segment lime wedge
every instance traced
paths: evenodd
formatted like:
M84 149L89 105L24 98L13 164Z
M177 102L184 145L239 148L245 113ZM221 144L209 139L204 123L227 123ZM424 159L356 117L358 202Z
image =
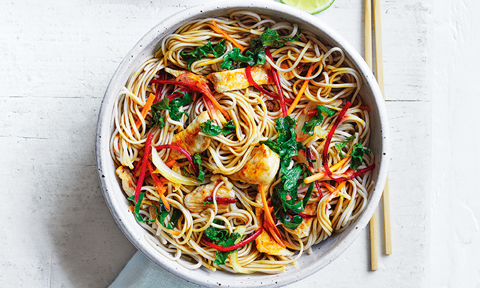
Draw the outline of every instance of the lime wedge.
M325 10L331 6L335 0L280 0L281 3L289 5L295 7L311 14L316 14L321 12Z

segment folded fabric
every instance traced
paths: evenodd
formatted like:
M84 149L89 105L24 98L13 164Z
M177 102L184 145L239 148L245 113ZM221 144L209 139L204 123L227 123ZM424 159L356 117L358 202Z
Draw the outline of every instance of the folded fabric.
M108 287L113 288L134 287L138 288L149 287L166 287L170 288L191 287L202 287L188 282L173 275L159 267L144 256L141 252L137 251L124 268L113 283Z

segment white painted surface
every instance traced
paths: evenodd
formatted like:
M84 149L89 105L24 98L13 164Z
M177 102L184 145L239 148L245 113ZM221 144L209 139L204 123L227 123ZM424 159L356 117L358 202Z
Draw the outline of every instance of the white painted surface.
M0 213L0 282L2 287L103 287L112 282L135 250L116 225L102 198L95 169L94 144L97 117L102 97L109 80L122 58L141 36L162 19L173 13L203 1L140 1L134 0L72 1L46 0L42 1L2 1L0 12L0 116L3 123L0 128L0 194L2 198ZM343 255L322 271L291 286L296 287L327 286L346 287L480 287L479 235L480 191L472 184L480 171L478 146L480 129L475 126L475 109L480 103L475 83L478 73L474 69L480 62L477 50L480 4L475 0L454 1L442 0L382 0L385 72L385 88L392 131L392 157L390 175L393 237L393 255L380 257L380 269L376 272L369 272L368 230ZM338 0L333 6L317 16L332 25L359 50L363 50L363 0Z

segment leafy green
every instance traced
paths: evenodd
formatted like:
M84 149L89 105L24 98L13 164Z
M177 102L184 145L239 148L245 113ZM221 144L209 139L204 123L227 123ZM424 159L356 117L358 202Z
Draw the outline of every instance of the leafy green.
M202 169L202 162L201 158L199 154L195 154L193 157L193 162L198 165L199 172L199 176L197 178L198 180L203 182L205 177L205 173Z
M152 105L151 109L152 111L152 118L149 124L148 128L150 128L154 126L158 126L161 129L163 129L165 125L165 121L161 114L161 109L157 106ZM168 99L167 100L168 102Z
M229 121L225 123L224 127L222 129L222 134L225 136L235 131L236 127L233 121L234 120L229 120Z
M213 120L210 119L200 125L202 132L208 135L212 136L216 136L220 134L221 133L225 136L234 131L235 129L235 125L232 120L231 120L226 123L225 122L224 128L222 128L212 123Z
M238 233L233 233L229 234L227 230L221 229L211 226L204 231L206 236L210 239L212 243L220 246L227 247L234 245L236 241L243 237ZM224 265L227 258L228 260L228 255L238 250L228 251L224 252L220 251L216 251L216 258L214 263L218 265ZM212 222L220 225L223 221L216 219Z
M291 41L299 41L300 29L294 38L286 38L279 36L278 32L267 28L267 30L261 35L259 39L251 38L250 44L250 48L242 54L240 48L234 48L223 56L223 61L221 65L221 69L231 70L237 67L245 67L248 65L252 66L265 64L266 59L265 46L276 47L282 47L286 42Z
M282 40L284 39L280 36L279 36L278 32L269 28L267 28L267 30L261 35L260 40L263 44L263 45L273 47L282 47L284 44Z
M372 151L368 148L364 148L361 143L355 143L353 147L353 149L350 155L351 156L352 156L350 168L354 170L358 170L356 169L361 165L363 161L362 158L365 153L369 153Z
M324 119L324 115L333 116L336 112L326 107L320 105L316 107L317 111L317 113L313 116L311 120L305 122L304 126L302 128L302 132L311 136L313 135L314 128L319 125L321 125Z
M135 202L135 196L133 195L127 198L127 199L132 201L135 203L134 210L134 214L137 221L140 222L145 223L146 221L151 222L155 222L155 220L150 219L144 220L142 216L139 212L140 210L141 204L145 195L145 192L141 192L139 195L138 200L138 202Z
M297 34L292 38L286 38L279 36L278 32L269 28L267 28L267 30L261 35L260 40L264 46L276 47L279 48L285 45L286 42L291 41L298 41L301 31L299 28Z
M261 65L265 64L266 58L266 53L261 41L258 39L251 39L250 45L250 49L245 52L245 55L252 58L253 60L254 61L248 63L250 66Z
M222 131L221 127L218 126L212 123L212 121L214 120L210 119L200 125L200 127L203 133L204 133L211 136L215 136L221 133Z
M171 211L168 210L160 200L158 209L153 205L155 209L160 222L165 228L169 229L173 229L176 225L179 219L182 215L182 212L178 209L175 208ZM138 202L134 202L134 194L126 199L133 201L135 204L134 213L137 221L144 223L147 221L150 222L155 222L155 219L148 219L145 221L139 212L141 204L145 195L145 192L141 192L139 195ZM170 220L168 222L165 227L165 223L166 217L171 214Z
M223 57L223 61L221 65L221 69L224 69L231 70L235 68L235 63L244 63L250 65L249 63L254 63L253 57L251 56L246 56L242 54L240 49L236 47L230 51L226 53Z
M342 142L340 143L336 143L335 145L338 150L341 157L342 158L346 157L345 156L342 151L343 148L352 140L356 138L356 137L357 136L353 135L349 137Z
M270 139L264 141L260 141L260 144L265 144L276 153L277 153L287 166L290 161L290 158L294 156L298 156L298 145L296 140L295 127L296 121L289 116L279 118L275 121L276 125L275 126L279 134L278 138L274 141Z
M309 187L307 193L302 201L298 201L298 181L304 169L309 175L310 173L305 165L298 163L288 170L287 168L292 161L290 157L298 156L298 150L303 149L305 152L306 148L302 144L296 141L295 128L296 121L288 116L277 119L275 127L279 134L278 138L274 141L270 139L259 142L266 145L281 157L281 167L280 171L281 177L281 181L276 187L271 199L276 218L280 220L286 228L294 230L303 221L301 216L297 214L302 212L310 197L313 190L313 182Z
M181 117L186 114L188 118L188 113L179 111L179 108L185 105L192 103L193 101L189 94L187 92L175 91L173 93L179 93L183 94L183 97L179 97L172 100L171 101L167 98L162 99L161 101L157 102L152 105L152 111L156 111L161 119L161 114L157 111L164 110L169 111L169 116L172 120L176 121L180 121ZM164 122L163 117L162 120L158 120Z
M212 54L217 58L224 54L225 48L225 39L220 42L212 46L211 42L209 40L207 44L206 44L200 47L197 47L194 51L190 52L180 51L180 55L187 64L188 68L189 69L190 69L192 64L196 61L200 60L205 57L208 57L208 53Z

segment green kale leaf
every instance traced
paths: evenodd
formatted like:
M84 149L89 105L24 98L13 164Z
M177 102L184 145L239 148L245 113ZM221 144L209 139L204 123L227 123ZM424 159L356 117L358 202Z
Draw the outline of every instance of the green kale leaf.
M208 57L207 53L208 54L213 54L215 58L217 58L224 54L225 48L225 44L224 44L226 40L225 39L220 42L212 46L211 42L209 40L207 44L206 44L200 47L197 47L194 51L190 52L180 51L180 55L187 64L189 70L191 69L191 65L196 61L200 60L203 58Z
M363 148L363 147L361 143L355 143L353 147L353 149L350 155L351 156L352 156L350 168L354 170L357 170L360 165L361 165L363 161L362 158L365 153L369 153L372 151L368 148Z
M314 129L316 126L321 125L324 119L324 115L333 116L336 112L326 107L320 105L316 107L317 111L317 113L313 116L311 120L305 122L304 126L302 128L302 132L311 136L313 135Z

